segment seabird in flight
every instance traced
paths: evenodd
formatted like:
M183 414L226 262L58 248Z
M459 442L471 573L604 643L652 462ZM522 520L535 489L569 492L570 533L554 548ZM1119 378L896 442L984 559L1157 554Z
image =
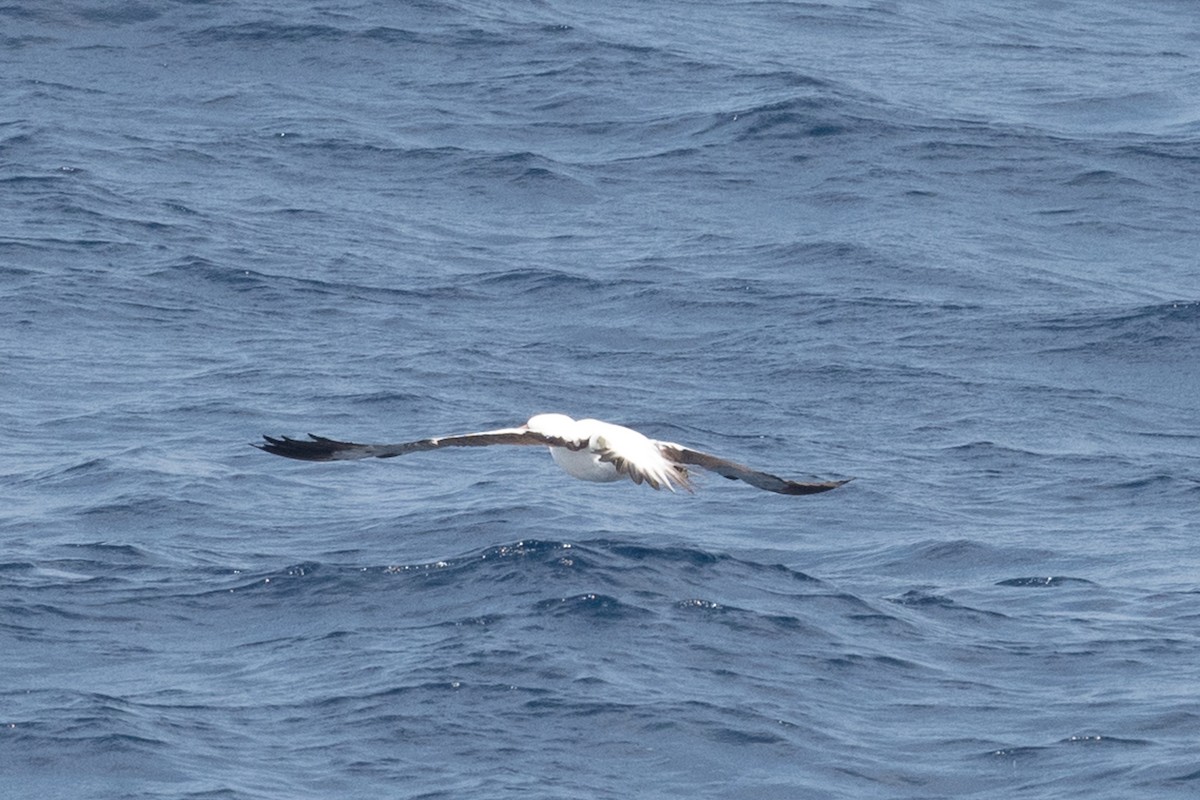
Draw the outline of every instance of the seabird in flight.
M395 444L361 444L339 441L310 434L308 440L263 436L265 442L254 445L267 452L300 460L327 461L393 457L446 447L470 447L502 444L547 446L554 461L572 477L593 482L612 482L626 477L638 484L645 482L655 489L679 487L692 492L688 466L695 466L767 491L791 495L813 494L827 491L845 484L847 480L805 483L788 480L722 458L673 443L653 440L630 428L593 419L575 420L563 414L538 414L521 426L467 434L430 438Z

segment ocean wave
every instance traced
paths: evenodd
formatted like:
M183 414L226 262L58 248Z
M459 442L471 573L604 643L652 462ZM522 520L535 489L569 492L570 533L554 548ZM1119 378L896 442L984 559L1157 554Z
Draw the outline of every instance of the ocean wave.
M1086 579L1066 576L1037 576L1006 579L997 582L996 586L1001 586L1021 588L1046 588L1095 586L1095 583Z
M1038 329L1054 336L1056 343L1042 348L1044 353L1080 352L1112 355L1141 351L1168 351L1191 352L1200 347L1196 332L1200 326L1200 302L1176 301L1134 307L1099 311L1093 310L1043 319L1035 323Z

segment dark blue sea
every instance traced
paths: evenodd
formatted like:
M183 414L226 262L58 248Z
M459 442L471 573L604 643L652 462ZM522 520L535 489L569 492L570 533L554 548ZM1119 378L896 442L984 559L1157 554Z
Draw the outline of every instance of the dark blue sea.
M0 6L0 778L3 797L243 800L422 798L745 798L1192 798L1200 795L1200 15L1190 2L663 2L298 0L15 1ZM836 492L788 498L708 475L694 495L572 480L539 448L475 448L327 465L278 459L248 446L264 434L392 442L513 425L546 410L606 419L799 480L855 478Z

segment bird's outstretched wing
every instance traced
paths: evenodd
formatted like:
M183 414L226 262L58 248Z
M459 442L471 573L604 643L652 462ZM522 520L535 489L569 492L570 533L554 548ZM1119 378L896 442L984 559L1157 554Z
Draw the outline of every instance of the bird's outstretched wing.
M429 438L405 443L383 444L362 444L335 440L310 434L308 439L295 439L285 436L278 438L264 435L264 442L253 445L272 454L300 460L319 461L349 460L367 458L388 458L447 447L469 447L495 445L543 445L580 449L583 445L532 431L523 426L468 434Z
M739 463L669 442L657 442L658 446L665 458L680 464L696 466L713 472L733 480L740 480L761 489L781 494L794 495L814 494L831 490L843 485L850 480L805 483L788 480L771 474L755 470Z

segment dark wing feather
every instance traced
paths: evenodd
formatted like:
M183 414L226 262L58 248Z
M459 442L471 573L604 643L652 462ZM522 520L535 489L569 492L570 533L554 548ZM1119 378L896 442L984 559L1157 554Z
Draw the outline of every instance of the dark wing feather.
M686 468L668 457L669 463L664 470L657 472L646 470L613 450L606 448L599 451L598 457L601 462L611 463L619 474L627 476L636 484L648 483L655 491L665 487L673 492L675 484L692 494L693 490Z
M335 440L310 434L308 440L290 438L286 436L278 438L264 435L264 442L254 445L267 452L294 459L313 461L348 460L366 458L391 458L411 453L450 447L464 447L498 445L541 445L567 447L578 450L581 444L530 431L522 427L461 435L430 438L405 443L385 444L362 444Z
M676 444L660 442L659 447L665 457L680 464L693 465L713 472L733 480L740 480L761 489L781 494L794 495L814 494L831 490L843 485L849 480L808 483L803 483L789 480L767 473L755 470L741 464Z

